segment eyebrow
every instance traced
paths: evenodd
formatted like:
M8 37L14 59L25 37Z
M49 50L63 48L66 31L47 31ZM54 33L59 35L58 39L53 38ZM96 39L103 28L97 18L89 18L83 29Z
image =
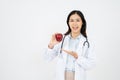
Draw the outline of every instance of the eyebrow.
M78 19L82 19L80 18L75 18ZM70 17L69 21L71 19ZM72 19L74 20L73 17Z
M68 19L71 20L82 20L79 18L75 19Z

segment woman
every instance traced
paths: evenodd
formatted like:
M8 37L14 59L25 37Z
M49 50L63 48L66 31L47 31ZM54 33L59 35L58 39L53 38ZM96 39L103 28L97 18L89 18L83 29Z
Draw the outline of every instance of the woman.
M70 13L67 18L68 31L66 32L62 41L60 42L59 42L55 39L55 35L56 33L52 35L52 37L49 43L45 53L44 53L47 58L45 59L51 60L57 57L58 59L56 67L56 80L86 80L86 71L89 69L93 68L95 64L95 53L94 55L92 44L89 42L88 41L86 31L86 21L84 17L84 16L81 11L75 10L71 12Z

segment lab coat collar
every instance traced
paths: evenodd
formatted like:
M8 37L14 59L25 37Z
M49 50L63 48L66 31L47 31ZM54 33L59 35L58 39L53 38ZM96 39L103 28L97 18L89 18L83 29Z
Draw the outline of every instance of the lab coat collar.
M83 34L79 34L75 39L76 39L80 40L82 35ZM69 39L73 39L70 33L69 36L68 34Z

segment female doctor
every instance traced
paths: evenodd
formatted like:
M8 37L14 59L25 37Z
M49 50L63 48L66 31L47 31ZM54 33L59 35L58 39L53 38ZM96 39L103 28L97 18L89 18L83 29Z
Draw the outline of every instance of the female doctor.
M95 65L95 55L93 51L93 45L88 41L86 31L86 21L82 12L78 10L74 10L70 12L67 18L68 31L64 34L64 37L61 42L59 42L55 39L55 35L56 33L52 35L52 37L48 45L48 47L45 52L44 55L48 61L49 59L50 61L56 57L58 58L55 60L58 60L56 66L56 80L86 80L86 71L94 67Z

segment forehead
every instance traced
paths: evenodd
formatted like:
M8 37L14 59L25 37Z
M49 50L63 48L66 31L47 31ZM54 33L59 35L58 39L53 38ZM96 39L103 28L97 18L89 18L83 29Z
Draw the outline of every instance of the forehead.
M72 14L70 17L70 19L81 19L81 17L77 14Z

